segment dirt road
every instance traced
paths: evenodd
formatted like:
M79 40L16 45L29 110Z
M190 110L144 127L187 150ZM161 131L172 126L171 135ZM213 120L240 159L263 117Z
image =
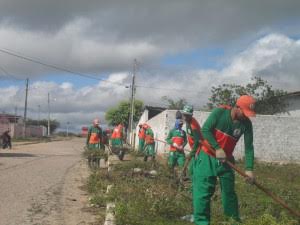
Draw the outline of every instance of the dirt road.
M88 209L88 197L82 187L88 175L88 170L81 156L83 149L84 140L78 138L67 141L62 141L20 146L15 147L13 150L0 150L0 225L64 225L91 224L95 218L91 214Z

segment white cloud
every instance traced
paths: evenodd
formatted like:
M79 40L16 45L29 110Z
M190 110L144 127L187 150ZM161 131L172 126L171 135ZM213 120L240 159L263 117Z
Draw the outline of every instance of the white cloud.
M290 91L299 90L300 84L300 66L299 62L300 58L300 40L294 40L281 34L271 34L262 38L256 42L247 49L235 57L233 59L231 64L221 72L221 75L226 78L233 81L246 82L253 76L258 76L267 80L276 87L286 89Z
M250 40L254 40L259 35L272 32L280 32L284 30L287 34L299 35L300 24L293 21L299 21L300 2L296 0L254 0L250 1L191 0L187 1L177 0L170 1L166 0L139 1L133 0L114 1L94 0L46 0L42 1L34 0L0 0L0 47L11 49L29 56L35 57L47 62L83 72L96 74L126 71L131 69L133 59L136 58L145 63L158 62L161 56L165 56L169 54L184 53L196 49L227 46L240 49L240 44ZM40 75L53 72L47 68L23 61L0 53L0 65L5 66L7 70L22 77L30 75Z
M291 91L299 91L300 83L300 77L298 71L300 71L300 41L292 39L286 36L278 34L271 34L260 39L253 43L243 51L232 58L231 63L220 71L214 70L195 70L171 72L165 71L159 71L155 74L146 73L147 71L139 72L137 78L137 83L140 85L161 88L161 89L149 89L137 87L137 98L142 99L146 104L155 105L163 105L161 97L166 95L172 98L177 98L184 97L196 106L201 106L206 103L209 96L211 87L224 83L239 83L241 84L249 82L252 76L257 75L267 80L276 87L285 89ZM70 122L77 127L88 124L95 117L100 117L103 122L104 114L108 108L113 106L123 99L129 99L131 90L115 83L128 84L131 78L130 74L124 72L122 73L113 73L108 76L108 82L100 82L80 88L76 88L72 83L68 82L59 84L54 82L37 81L31 84L29 94L29 117L37 118L38 105L41 105L42 116L47 117L47 93L50 92L51 98L51 116L59 120L63 123ZM0 98L0 104L3 110L13 113L15 105L23 110L24 100L24 89L17 86L10 86L12 87L0 88L0 95L6 97ZM172 89L181 89L175 91L163 90L163 88Z
M153 76L145 77L144 83L148 83L148 86L167 87L177 89L184 89L180 92L174 92L159 90L152 92L146 89L141 89L138 94L142 99L147 99L147 96L151 96L152 104L161 103L161 96L168 95L174 98L179 98L184 96L192 103L197 106L207 103L210 92L212 86L217 86L224 83L246 84L250 82L252 77L258 76L266 80L276 88L283 89L287 91L299 91L300 83L300 40L295 40L281 34L270 34L258 40L253 43L243 51L233 57L228 65L219 71L215 70L197 70L183 71L175 73L171 76L165 77L160 74ZM188 91L196 91L192 93Z
M153 61L154 58L159 58L163 50L156 46L145 40L135 41L136 42L121 40L115 41L113 38L109 39L105 36L100 36L96 39L92 36L88 35L91 22L85 19L78 19L63 27L56 33L49 33L26 30L16 27L5 25L0 26L0 48L18 51L15 53L35 58L44 62L77 71L81 71L87 73L94 73L98 74L102 72L113 71L128 70L131 68L134 58L138 58L143 61ZM4 67L7 71L20 77L25 77L24 73L33 76L48 74L54 71L53 69L19 59L0 52L0 65Z

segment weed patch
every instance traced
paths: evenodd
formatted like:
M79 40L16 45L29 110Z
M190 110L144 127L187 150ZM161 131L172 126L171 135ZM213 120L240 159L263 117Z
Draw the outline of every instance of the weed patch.
M104 207L106 202L116 202L116 219L118 225L191 225L192 223L180 220L180 218L186 215L192 214L191 190L189 182L185 186L185 188L179 188L178 184L173 178L172 174L166 166L157 163L153 164L151 162L145 163L137 157L133 156L133 160L129 161L125 161L114 166L112 173L108 177L105 171L94 171L91 175L87 186L92 197L91 202L99 207ZM236 189L239 199L240 212L243 224L250 225L296 225L300 223L280 206L273 202L272 199L253 186L246 184L243 179L236 175ZM257 180L286 201L292 207L299 210L300 204L300 198L299 194L300 186L300 178L298 174L300 167L299 165L285 165L281 166L276 164L262 163L257 163L256 168ZM219 184L212 199L212 224L232 224L232 222L223 216ZM143 171L156 170L158 174L156 177L146 176L146 173L135 174L132 168L141 168ZM105 194L108 183L114 185L109 194ZM243 168L243 163L239 162L238 165Z

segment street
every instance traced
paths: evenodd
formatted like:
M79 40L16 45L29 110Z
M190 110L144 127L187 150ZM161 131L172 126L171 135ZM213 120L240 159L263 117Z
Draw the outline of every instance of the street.
M88 176L88 170L85 162L82 158L81 154L83 150L84 143L83 139L76 138L68 141L57 141L53 142L28 145L13 146L13 150L0 150L0 225L27 225L31 224L40 225L88 224L93 221L93 217L89 211L83 209L88 207L88 195L81 189Z

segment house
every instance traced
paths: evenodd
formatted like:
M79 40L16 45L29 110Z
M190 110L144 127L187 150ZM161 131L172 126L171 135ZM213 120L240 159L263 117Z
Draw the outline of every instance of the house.
M138 138L136 134L138 133L139 129L139 124L142 124L148 121L154 117L158 115L167 109L162 107L149 106L145 106L144 109L144 111L140 118L138 123L136 125L136 129L132 131L134 132L131 134L129 134L130 140L130 142L134 147L136 142L137 144L138 142Z
M296 91L298 92L292 92L285 95L280 98L283 98L285 102L286 102L288 106L287 107L287 111L290 116L295 116L300 117L300 91Z
M20 137L24 135L24 125L23 118L20 116L9 114L3 113L1 114L0 115L0 135L2 135L5 131L9 130L12 137ZM41 137L46 135L46 128L43 126L35 126L30 125L26 126L26 137Z

